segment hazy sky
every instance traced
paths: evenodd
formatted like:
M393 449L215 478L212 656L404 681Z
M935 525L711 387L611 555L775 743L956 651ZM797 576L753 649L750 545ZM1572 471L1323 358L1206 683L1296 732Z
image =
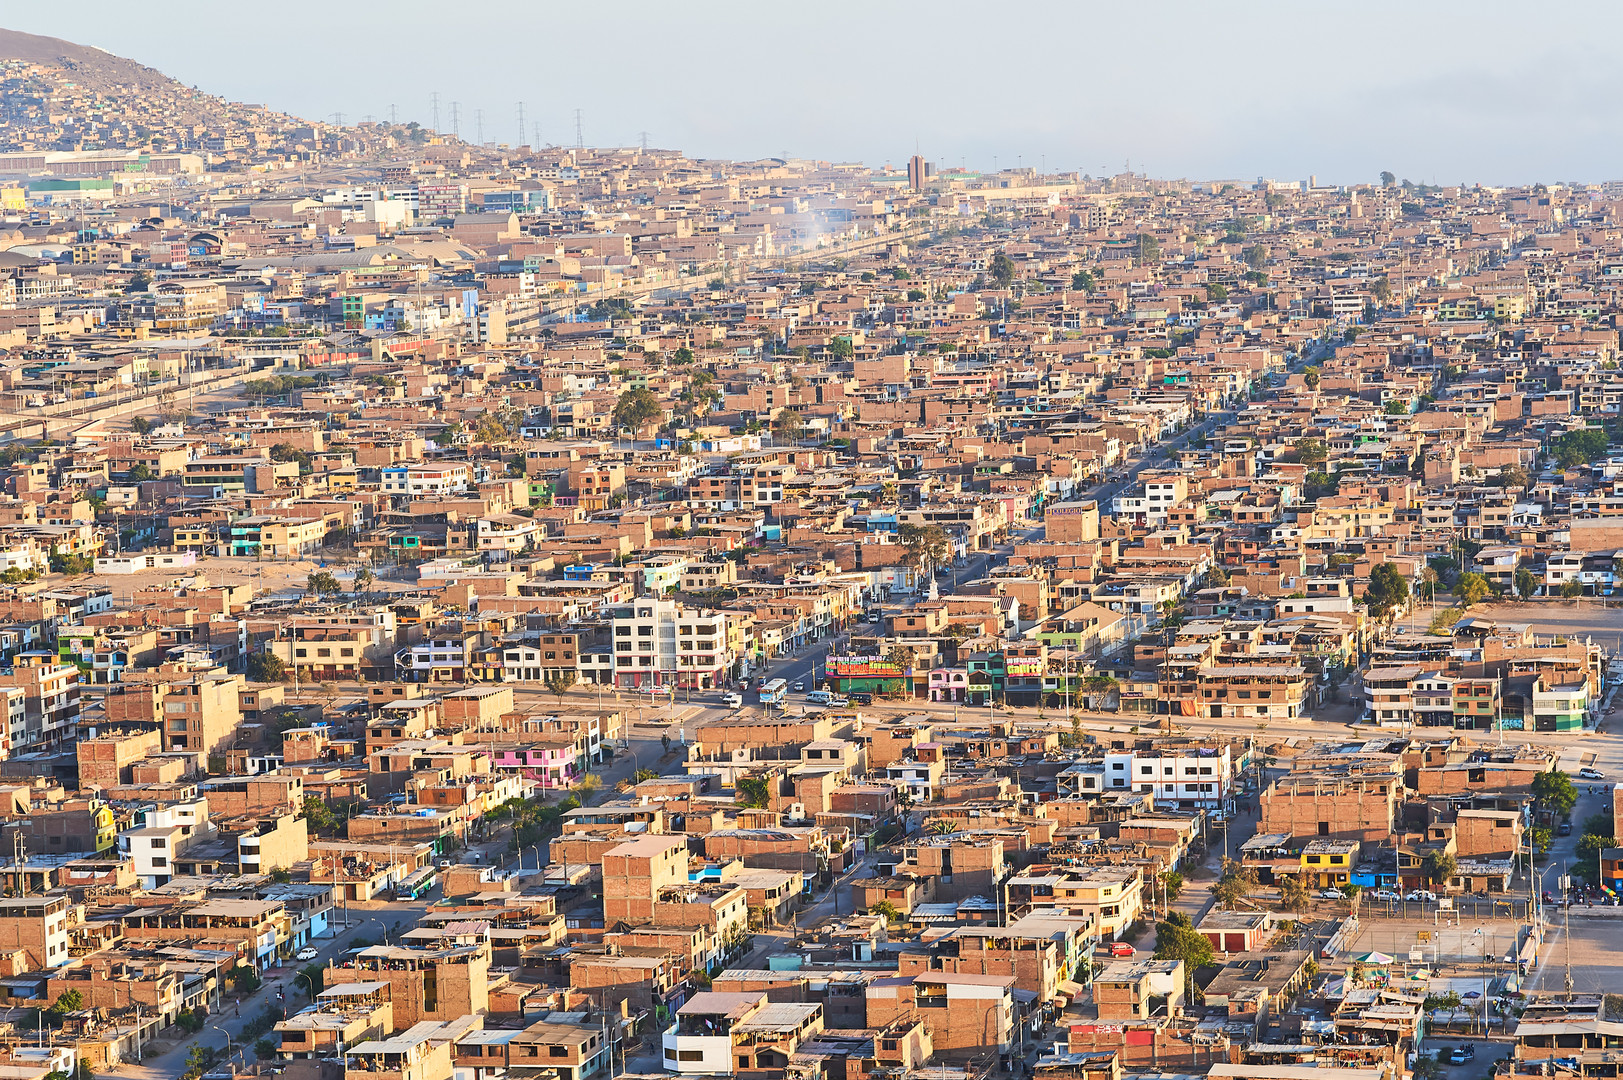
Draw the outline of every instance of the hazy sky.
M579 107L588 144L632 144L647 130L651 144L703 156L746 158L783 154L900 165L917 145L930 160L975 168L1029 163L1093 173L1131 167L1157 176L1198 178L1319 177L1322 182L1372 181L1385 168L1403 178L1440 183L1623 178L1623 111L1613 107L1623 76L1611 53L1623 32L1623 5L1573 0L1547 12L1524 3L1363 0L1355 6L1308 0L897 2L883 0L595 2L400 0L379 4L197 0L77 0L72 4L18 6L0 17L9 28L66 38L128 56L211 92L315 118L386 116L430 122L430 92L439 91L441 129L451 130L451 101L460 101L462 137L474 139L479 108L486 140L517 141L517 101L525 102L526 136L570 145Z

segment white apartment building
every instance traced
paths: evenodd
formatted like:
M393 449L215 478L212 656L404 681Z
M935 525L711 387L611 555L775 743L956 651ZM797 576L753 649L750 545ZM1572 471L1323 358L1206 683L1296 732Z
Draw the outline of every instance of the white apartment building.
M667 686L698 690L718 688L725 683L734 659L728 643L726 614L688 609L673 601L645 598L617 612L613 624L616 686L628 688Z
M1105 754L1103 781L1105 791L1126 790L1152 793L1157 807L1184 809L1216 809L1228 807L1232 798L1235 773L1228 746L1191 745L1185 748L1167 748L1159 753L1124 751Z
M464 464L442 464L438 465L415 465L386 467L381 470L381 489L385 494L413 496L440 495L466 492L470 485L469 467Z

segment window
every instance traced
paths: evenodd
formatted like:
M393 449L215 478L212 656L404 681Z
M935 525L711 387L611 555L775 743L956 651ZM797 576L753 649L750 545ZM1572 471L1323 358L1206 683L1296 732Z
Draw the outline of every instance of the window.
M550 1057L568 1057L568 1048L564 1046L553 1045L548 1047L548 1052Z
M685 1061L703 1061L703 1052L699 1050L678 1050L678 1060Z
M1328 821L1321 821L1317 823L1317 834L1321 836L1328 836L1330 831Z

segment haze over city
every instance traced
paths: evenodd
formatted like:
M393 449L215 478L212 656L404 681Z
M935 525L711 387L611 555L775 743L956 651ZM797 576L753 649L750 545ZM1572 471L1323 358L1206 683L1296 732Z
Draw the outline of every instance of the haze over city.
M779 155L900 165L916 143L936 161L983 170L1022 164L1101 175L1126 167L1167 178L1317 177L1339 183L1369 181L1382 168L1423 183L1507 183L1623 177L1623 118L1611 104L1621 87L1610 44L1623 37L1623 9L1609 3L1564 3L1560 18L1529 18L1524 4L1371 2L1349 8L1290 0L1142 5L1059 1L1005 5L829 2L814 5L634 2L600 6L492 0L467 18L416 0L379 7L292 2L276 6L274 18L254 6L171 0L157 7L89 0L69 6L36 5L7 12L12 28L67 38L133 57L215 93L318 119L389 115L429 124L431 91L441 94L441 129L451 131L449 102L461 102L461 137L472 139L482 109L485 139L517 144L516 102L527 102L527 142L539 121L544 142L573 145L577 107L592 145L635 145L646 130L655 144L699 156L749 159Z

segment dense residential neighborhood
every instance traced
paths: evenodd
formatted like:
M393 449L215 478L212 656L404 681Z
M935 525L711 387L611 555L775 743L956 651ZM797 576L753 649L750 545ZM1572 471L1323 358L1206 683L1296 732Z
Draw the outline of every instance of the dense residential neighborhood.
M474 143L412 123L324 124L210 97L110 54L6 32L0 84L0 1065L13 1080L283 1075L289 1080L567 1080L684 1074L770 1080L1120 1080L1124 1077L1397 1080L1616 1075L1619 891L1614 698L1623 670L1623 375L1618 368L1623 186L1194 181L1016 168L697 158L672 149Z

